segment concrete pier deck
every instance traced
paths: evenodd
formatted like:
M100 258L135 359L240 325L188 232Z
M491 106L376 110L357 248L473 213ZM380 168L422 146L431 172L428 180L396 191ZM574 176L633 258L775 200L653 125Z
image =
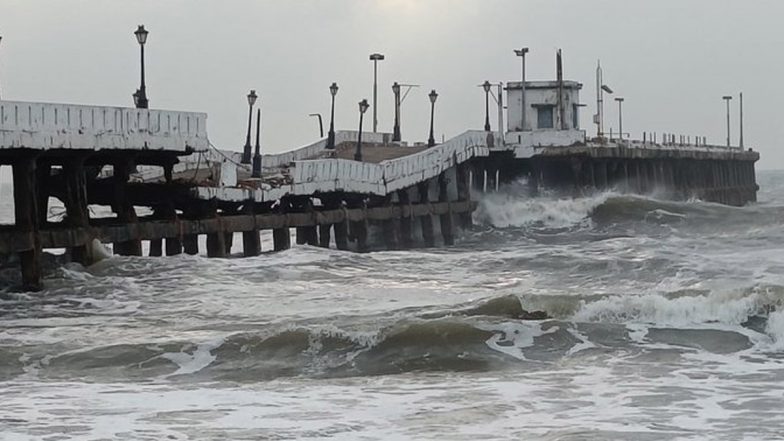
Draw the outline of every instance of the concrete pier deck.
M432 147L391 142L391 133L363 133L363 162L353 160L359 133L350 131L336 132L336 149L326 149L326 138L285 153L262 155L262 178L252 178L239 153L215 150L207 139L206 116L201 113L0 101L0 164L13 167L15 224L0 227L0 254L19 254L23 289L41 288L41 252L48 248L65 248L70 259L87 265L95 261L93 241L111 243L115 255L141 255L141 241L149 241L150 256L200 253L198 235L206 235L207 256L222 257L230 255L234 233L242 232L244 256L261 254L260 231L271 229L275 252L290 248L290 228L296 229L296 243L364 252L371 249L404 249L416 246L452 245L460 228L471 228L477 193L496 191L506 182L526 179L532 196L545 187L573 195L610 188L639 193L656 191L674 198L696 197L737 206L756 200L754 164L760 157L756 152L734 148L587 139L584 131L573 128L501 133L472 129ZM47 218L47 202L51 196L62 201L67 212L60 222ZM89 205L108 205L115 216L107 218L92 218Z

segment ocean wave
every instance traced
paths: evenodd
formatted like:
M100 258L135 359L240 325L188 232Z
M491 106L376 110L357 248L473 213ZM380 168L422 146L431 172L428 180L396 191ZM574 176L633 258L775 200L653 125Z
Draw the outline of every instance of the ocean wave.
M535 197L531 198L521 197L518 193L500 192L488 194L481 198L477 209L474 215L477 222L499 228L534 226L541 226L549 228L566 228L578 226L590 226L590 214L599 206L612 197L614 193L600 193L593 196L580 198Z
M725 294L688 294L591 297L579 304L571 317L548 318L548 309L562 310L561 299L539 299L538 304L544 311L531 313L525 310L517 296L503 296L445 310L404 316L376 327L352 325L351 318L342 318L344 325L309 323L272 326L253 331L214 335L202 341L172 341L112 345L72 351L0 366L0 377L29 372L44 378L62 378L71 375L100 379L126 378L130 381L146 378L194 380L261 381L293 376L324 377L366 376L435 371L481 371L501 369L528 363L527 369L540 369L545 364L566 358L617 352L628 354L638 352L647 345L664 345L676 354L683 348L694 348L720 354L741 351L754 347L765 350L784 347L783 287L759 287L747 291ZM24 360L20 355L6 354L9 360ZM762 325L749 324L750 320L761 317Z

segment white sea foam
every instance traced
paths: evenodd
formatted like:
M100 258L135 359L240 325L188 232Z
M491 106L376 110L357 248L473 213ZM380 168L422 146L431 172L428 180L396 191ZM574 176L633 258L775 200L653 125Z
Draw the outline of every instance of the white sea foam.
M574 317L575 321L625 323L626 322L642 322L674 327L716 322L724 324L739 325L754 315L764 313L767 306L778 301L765 293L755 292L750 294L742 292L729 292L725 293L712 293L705 295L692 295L676 297L668 297L662 294L624 295L609 296L592 302L583 302Z
M780 309L780 310L770 313L766 329L766 332L770 335L773 340L773 349L784 350L784 309Z
M196 346L192 353L186 352L184 349L180 352L175 353L171 352L161 354L160 357L167 359L178 365L178 370L170 375L190 374L198 372L208 366L218 358L211 352L221 346L226 340L221 338L202 343Z
M535 342L535 338L547 334L557 332L559 328L558 326L551 326L546 330L542 330L541 324L537 322L506 322L506 323L487 325L478 325L477 328L495 333L486 342L487 346L497 351L504 353L520 360L526 360L523 349L533 346Z
M541 225L552 228L563 228L581 225L590 225L589 217L593 210L616 194L611 192L600 193L592 196L579 198L567 198L543 197L527 198L509 191L503 192L486 194L480 199L478 208L474 215L478 222L491 225L498 228L519 227L530 225Z

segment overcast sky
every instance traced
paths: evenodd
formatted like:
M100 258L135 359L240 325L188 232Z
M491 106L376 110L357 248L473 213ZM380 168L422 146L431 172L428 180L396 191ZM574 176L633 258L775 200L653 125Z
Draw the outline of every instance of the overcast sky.
M152 108L208 112L209 139L219 148L241 150L245 138L248 89L257 89L263 110L262 147L266 152L278 152L312 142L318 137L318 124L308 113L322 112L328 126L329 86L335 80L340 86L336 107L336 128L355 129L358 123L357 101L372 98L372 65L367 56L376 51L387 55L379 67L379 131L392 131L392 81L421 84L403 103L403 139L421 142L427 138L430 88L439 91L435 121L437 138L454 136L470 128L481 129L484 121L484 98L478 84L484 81L517 81L521 64L512 49L528 45L528 79L555 79L555 49L563 48L566 78L583 82L581 122L590 135L596 133L590 117L595 111L595 65L601 58L605 82L624 98L624 129L641 138L642 130L704 136L720 145L726 137L724 94L736 95L732 109L732 143L737 144L737 93L744 91L746 145L762 152L759 168L784 168L783 92L779 83L784 77L784 31L780 30L784 7L782 0L727 1L723 0L538 0L258 0L254 1L158 0L1 0L0 5L0 89L3 99L132 106L131 94L139 85L139 49L132 32L143 23L150 33L147 44L147 88ZM606 125L618 129L615 102L606 107Z

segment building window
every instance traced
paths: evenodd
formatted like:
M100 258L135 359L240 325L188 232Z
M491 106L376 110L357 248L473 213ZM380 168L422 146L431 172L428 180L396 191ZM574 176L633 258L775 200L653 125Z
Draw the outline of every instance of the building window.
M553 107L549 106L542 106L537 108L537 124L538 128L543 129L549 129L554 127L553 120Z

